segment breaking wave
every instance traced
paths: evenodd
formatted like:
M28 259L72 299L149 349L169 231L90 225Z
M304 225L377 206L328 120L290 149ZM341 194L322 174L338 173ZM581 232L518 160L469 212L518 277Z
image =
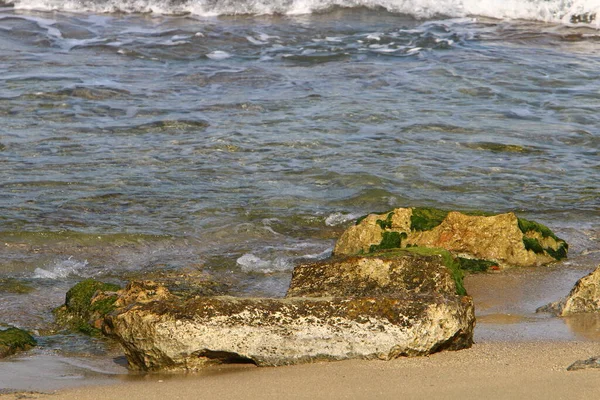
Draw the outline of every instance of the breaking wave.
M600 8L600 0L0 0L0 4L13 5L16 9L109 13L117 12L171 14L193 14L203 16L232 15L249 14L253 15L274 14L283 14L292 15L325 12L336 7L346 8L363 7L374 9L381 8L391 12L409 15L419 19L428 19L442 16L453 17L479 16L502 19L521 19L563 23L578 22L592 22Z
M81 261L70 258L56 262L44 268L36 268L34 272L33 278L40 279L61 279L76 275L85 275L88 265L88 260Z

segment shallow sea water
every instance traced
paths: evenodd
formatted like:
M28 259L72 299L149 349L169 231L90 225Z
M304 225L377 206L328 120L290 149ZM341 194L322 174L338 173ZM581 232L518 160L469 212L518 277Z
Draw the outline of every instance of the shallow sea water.
M0 10L0 322L42 332L52 322L51 309L61 304L69 287L88 276L120 283L132 274L188 268L199 269L229 283L237 294L279 296L285 292L295 263L327 257L337 236L358 216L399 206L434 206L463 210L509 211L547 224L571 244L569 260L549 268L470 277L467 281L478 305L477 340L599 340L598 322L566 320L535 314L535 308L566 295L573 283L600 263L600 61L600 35L595 24L571 24L543 13L516 19L491 0L489 11L443 13L433 9L403 9L327 7L303 14L282 8L278 14L225 15L227 10L187 14L146 13L102 13L101 2L80 2L89 8L59 8L51 2L17 2ZM123 372L118 349L84 338L47 337L32 354L0 363L0 387L24 389L60 387ZM38 365L55 362L41 380L15 384L9 373L20 365L31 356ZM76 372L61 372L64 359L77 365ZM15 282L31 290L15 291Z

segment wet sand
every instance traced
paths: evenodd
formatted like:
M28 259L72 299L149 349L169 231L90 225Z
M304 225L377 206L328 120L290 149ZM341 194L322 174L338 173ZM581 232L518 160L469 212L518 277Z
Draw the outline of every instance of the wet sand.
M275 368L259 368L251 366L217 367L203 373L183 375L148 375L143 378L126 380L116 385L86 387L45 394L37 393L8 394L0 396L2 400L27 398L44 399L129 399L243 399L396 399L400 398L419 399L513 399L517 398L538 399L593 399L600 393L600 369L566 371L569 365L579 359L586 359L595 354L600 355L600 342L543 342L533 343L495 342L475 344L471 349L454 352L446 352L420 358L402 358L391 361L352 361L321 363Z

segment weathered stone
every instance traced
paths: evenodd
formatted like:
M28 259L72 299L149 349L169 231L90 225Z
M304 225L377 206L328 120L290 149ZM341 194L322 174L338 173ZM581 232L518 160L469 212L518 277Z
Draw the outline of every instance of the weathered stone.
M116 338L122 345L132 368L144 370L173 369L194 369L210 363L221 362L246 361L261 365L283 365L324 359L373 358L388 359L402 355L423 355L442 350L455 350L471 346L475 321L472 299L463 295L462 274L454 258L448 251L437 249L411 248L402 250L384 251L366 256L332 260L296 267L286 299L248 299L228 297L206 297L180 298L156 282L130 282L117 301L118 310L106 316L103 331Z
M175 297L143 304L134 304L111 313L105 319L104 332L115 338L122 344L131 368L142 370L158 370L195 369L214 362L248 361L260 366L284 365L319 360L339 360L351 358L377 359L389 359L403 355L408 356L423 355L442 350L457 350L471 346L474 321L474 311L471 298L464 296L443 296L439 294L413 295L394 298L321 298L247 299L228 297L200 297L184 300Z
M567 368L568 371L572 371L584 369L592 369L599 368L600 370L600 356L596 356L598 357L592 357L586 360L579 360L572 364Z
M118 297L116 292L121 288L117 285L101 282L91 279L87 279L73 286L67 293L66 296L65 304L53 310L57 324L88 334L98 334L105 314L112 311L116 308L115 303Z
M36 340L27 332L21 329L14 327L10 327L6 329L0 329L0 359L10 355L14 354L18 351L25 351L37 345Z
M537 223L518 218L512 213L493 215L485 215L478 213L471 215L459 212L448 212L441 210L425 208L399 208L383 214L372 214L358 220L356 225L349 227L342 235L336 244L334 250L334 255L347 255L366 254L384 249L395 248L404 248L414 246L445 249L456 255L470 259L493 261L502 267L542 265L566 257L568 246L563 240L557 237L546 227Z
M393 297L401 295L425 293L437 293L445 295L457 295L457 283L450 270L445 264L441 254L435 254L425 255L416 253L416 247L403 250L388 252L381 252L368 256L358 256L321 261L316 263L298 266L294 269L287 297L366 297L370 296L385 297ZM462 289L462 273L458 285Z
M175 270L171 269L167 270L144 271L132 272L125 275L124 279L128 281L138 281L153 282L168 289L170 293L178 295L182 297L198 296L205 296L228 295L230 290L229 286L222 282L217 281L201 269L190 267Z
M538 309L537 312L550 312L562 316L580 313L596 312L600 312L600 264L596 270L584 277L579 279L567 297L561 300Z

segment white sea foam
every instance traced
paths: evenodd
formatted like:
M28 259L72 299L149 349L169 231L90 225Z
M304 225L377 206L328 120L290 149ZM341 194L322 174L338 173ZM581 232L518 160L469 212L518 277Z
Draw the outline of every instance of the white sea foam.
M263 259L253 254L249 253L243 255L236 260L237 263L241 268L243 272L254 272L269 273L287 271L293 269L293 264L290 259L282 257L278 257L273 260L267 260Z
M411 15L417 18L431 18L439 16L457 17L472 16L483 16L502 19L524 19L551 22L569 22L573 15L596 14L600 11L600 0L183 0L179 1L171 0L13 0L15 7L21 9L106 12L137 12L165 14L191 13L196 15L209 16L228 14L305 14L324 11L334 6L345 7L382 7L389 11Z
M40 279L58 279L65 278L72 275L82 275L87 268L88 264L87 260L80 261L72 259L70 256L68 259L57 262L44 268L36 268L33 277Z
M279 272L284 272L293 270L294 266L304 262L310 262L326 258L331 256L332 248L323 249L321 245L314 246L316 244L303 242L287 246L283 245L263 248L265 254L260 257L251 253L247 253L243 255L236 260L242 271L248 273L262 273L269 274Z
M220 51L218 50L210 53L206 54L206 58L207 57L213 60L223 60L232 57L232 55L231 54L224 51Z
M329 215L325 220L325 224L328 226L334 226L342 224L349 221L357 219L360 215L351 213L347 214L337 212Z

